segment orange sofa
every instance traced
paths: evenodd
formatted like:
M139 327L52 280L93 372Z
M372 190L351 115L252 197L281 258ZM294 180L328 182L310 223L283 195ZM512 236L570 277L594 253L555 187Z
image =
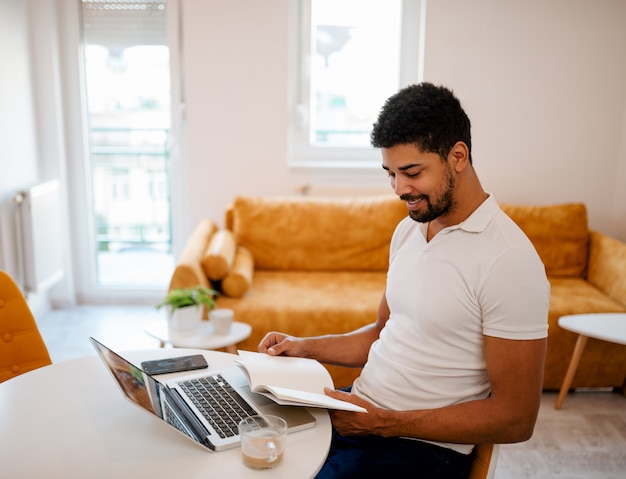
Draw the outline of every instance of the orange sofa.
M384 290L390 239L396 224L407 214L405 205L394 196L341 199L288 197L278 198L237 197L226 213L225 226L222 230L211 220L203 220L193 233L179 259L169 288L209 284L224 293L218 298L218 306L234 309L236 320L250 323L253 331L251 337L238 345L242 349L254 350L267 331L275 330L298 336L309 336L350 331L375 320L379 301ZM626 244L602 234L588 229L586 208L582 203L542 206L524 206L502 205L503 209L528 235L543 260L551 285L548 350L545 365L544 390L555 390L560 388L577 336L559 327L557 321L561 315L598 312L626 312ZM626 374L626 347L590 338L571 387L622 387ZM328 366L336 386L349 386L360 370ZM216 279L211 270L217 263L223 277Z

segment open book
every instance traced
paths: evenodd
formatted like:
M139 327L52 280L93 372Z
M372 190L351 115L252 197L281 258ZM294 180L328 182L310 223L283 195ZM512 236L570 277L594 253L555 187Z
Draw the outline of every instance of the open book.
M243 371L248 379L251 391L262 394L281 405L291 405L317 407L362 412L366 412L366 409L348 402L329 397L324 392L324 387L334 388L333 382L329 373L323 365L317 361L312 359L270 355L246 351L238 351L239 357L235 362Z

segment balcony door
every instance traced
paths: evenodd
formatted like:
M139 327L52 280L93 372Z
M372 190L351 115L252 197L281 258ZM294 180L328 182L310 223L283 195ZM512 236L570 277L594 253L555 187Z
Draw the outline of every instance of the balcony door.
M79 266L85 270L81 276L89 278L89 286L81 285L81 290L89 296L104 296L104 292L123 291L161 291L166 288L173 268L170 179L171 163L170 141L172 129L170 63L165 0L151 0L127 2L95 0L81 0L82 54L82 75L84 84L85 175L86 186L85 228L80 240L89 242L89 259Z

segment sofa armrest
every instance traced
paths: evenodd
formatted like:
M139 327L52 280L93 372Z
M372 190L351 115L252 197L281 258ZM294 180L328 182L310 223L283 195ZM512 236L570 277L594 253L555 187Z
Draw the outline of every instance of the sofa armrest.
M590 246L587 281L613 299L626 307L626 244L607 235L591 230L590 233Z
M203 270L201 263L203 255L210 239L213 234L218 231L218 226L212 221L205 219L198 224L187 242L177 262L176 267L170 282L169 289L192 287L198 285L209 287L209 282L207 277Z

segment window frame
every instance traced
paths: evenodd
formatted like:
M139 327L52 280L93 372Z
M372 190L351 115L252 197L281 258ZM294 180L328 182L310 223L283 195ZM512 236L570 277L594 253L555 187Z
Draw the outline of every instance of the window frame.
M293 5L290 15L290 60L291 67L289 105L290 120L289 125L288 166L299 168L332 169L342 168L355 169L380 169L380 153L372 147L326 147L314 146L309 143L310 131L309 116L311 84L310 80L311 22L311 3L316 0L296 0ZM402 0L399 88L422 81L424 66L424 49L426 0Z

